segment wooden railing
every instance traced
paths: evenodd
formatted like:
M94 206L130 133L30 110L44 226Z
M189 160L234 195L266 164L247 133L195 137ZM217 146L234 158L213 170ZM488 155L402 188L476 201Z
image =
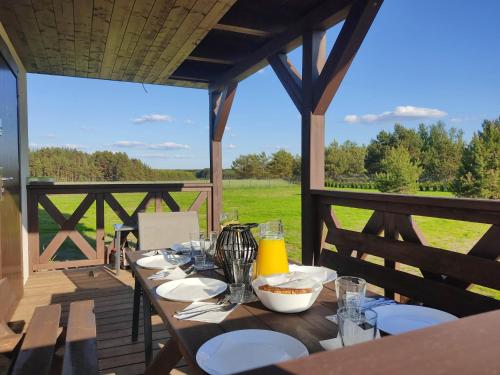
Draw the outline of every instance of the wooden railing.
M318 219L316 223L316 246L313 256L314 261L335 269L341 274L347 274L365 278L368 282L384 289L387 296L394 297L396 293L403 297L462 316L500 308L500 301L471 291L472 284L490 288L498 292L500 288L500 262L496 261L500 254L500 201L428 197L315 190L312 195ZM429 246L412 215L441 218L488 224L492 225L466 254ZM373 210L373 213L361 232L342 229L333 206L342 206ZM403 271L401 265L408 265L419 269L423 277ZM372 263L368 255L384 258L383 265ZM334 251L327 249L325 244L335 245Z
M181 211L180 206L171 195L172 192L193 192L198 194L187 210L192 211L199 211L200 207L206 202L206 215L207 229L211 230L212 216L212 185L207 183L84 183L62 184L30 184L27 189L28 195L28 225L30 266L33 271L44 269L56 269L103 264L105 260L105 203L109 206L123 224L135 226L138 213L146 210L154 202L154 210L158 212L163 210L163 203L172 211ZM59 230L49 243L41 251L40 240L40 207L59 226ZM95 203L95 246L91 245L76 225ZM65 216L49 196L50 195L82 195L83 199L73 212ZM61 250L64 242L68 237L83 254L86 259L59 261L54 261L57 252ZM144 197L130 215L114 195L120 193L145 193ZM132 232L137 238L137 233Z

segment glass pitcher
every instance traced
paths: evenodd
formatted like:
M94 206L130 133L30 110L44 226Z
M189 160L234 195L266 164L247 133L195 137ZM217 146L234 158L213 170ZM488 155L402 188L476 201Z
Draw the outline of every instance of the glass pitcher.
M256 277L289 272L287 252L285 246L283 225L281 220L277 220L264 223L260 225L260 238L259 242L254 275Z

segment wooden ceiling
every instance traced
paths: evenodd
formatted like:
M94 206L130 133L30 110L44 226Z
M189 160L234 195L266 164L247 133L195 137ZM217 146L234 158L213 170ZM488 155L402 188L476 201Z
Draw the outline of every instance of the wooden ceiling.
M230 81L241 80L267 64L267 58L279 52L287 52L300 45L302 32L308 28L327 28L343 20L353 0L0 0L0 19L28 72L36 73L203 88L223 85Z

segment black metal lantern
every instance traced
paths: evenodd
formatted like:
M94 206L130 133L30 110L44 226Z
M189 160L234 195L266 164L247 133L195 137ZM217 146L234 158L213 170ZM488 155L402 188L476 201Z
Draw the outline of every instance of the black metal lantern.
M230 224L224 227L218 238L216 248L216 261L219 267L223 268L224 274L227 281L232 282L233 278L232 262L235 260L243 260L252 262L256 258L258 245L256 240L251 232L251 228L257 227L259 225L255 223L251 223L247 224Z

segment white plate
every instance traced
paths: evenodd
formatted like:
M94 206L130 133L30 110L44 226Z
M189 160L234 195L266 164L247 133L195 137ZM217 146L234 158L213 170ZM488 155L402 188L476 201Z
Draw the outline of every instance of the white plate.
M420 306L399 304L395 304L391 305L386 305L373 308L374 311L376 311L378 316L377 323L379 329L391 335L399 334L426 327L458 319L456 316L440 310Z
M166 299L183 302L193 302L200 301L212 298L224 292L227 288L227 284L224 282L219 280L208 278L185 278L171 281L164 283L157 287L156 292L158 295Z
M289 272L300 272L309 274L312 278L316 278L324 284L333 281L337 278L337 272L331 269L325 267L309 266L298 265L294 264L289 264Z
M153 269L165 269L174 268L188 263L192 260L189 256L179 255L167 255L165 252L164 254L156 255L142 258L138 259L136 263L140 266L144 268Z
M239 330L226 333L219 335L204 343L199 349L196 355L196 360L198 364L203 370L212 375L222 375L231 374L256 368L306 356L309 354L307 348L298 340L292 337L278 332L266 330L249 329L247 330Z

